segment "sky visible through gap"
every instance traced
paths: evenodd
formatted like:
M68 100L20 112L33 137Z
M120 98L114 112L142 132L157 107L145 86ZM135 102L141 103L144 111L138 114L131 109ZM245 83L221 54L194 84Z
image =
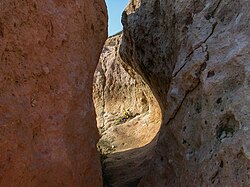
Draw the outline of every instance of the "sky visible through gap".
M121 17L123 11L127 5L128 4L128 0L106 0L107 7L108 11L109 19L109 36L111 36L121 31L122 30Z

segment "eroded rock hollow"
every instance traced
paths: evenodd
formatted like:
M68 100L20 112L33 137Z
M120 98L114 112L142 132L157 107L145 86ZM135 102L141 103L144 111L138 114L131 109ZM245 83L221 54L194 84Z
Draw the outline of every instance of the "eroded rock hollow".
M0 69L0 187L10 186L14 187L63 186L78 186L91 187L102 186L101 167L96 145L99 136L96 126L95 114L92 99L92 86L94 73L103 44L107 36L107 20L106 7L104 1L87 0L75 1L61 1L57 0L45 1L31 0L27 1L13 0L2 0L0 4L0 52L1 56Z
M95 74L93 95L97 116L97 123L100 130L103 135L99 144L100 148L103 153L118 152L140 147L150 142L157 134L161 120L159 106L148 86L143 81L140 76L122 61L119 54L119 50L121 38L121 33L119 35L109 38L104 46Z
M93 95L97 116L97 123L101 136L98 147L102 155L103 173L106 185L111 186L131 186L132 183L143 175L146 170L148 161L152 158L152 146L146 146L145 153L142 152L143 147L156 139L161 123L161 113L159 105L147 84L142 80L141 76L127 65L123 61L120 57L119 51L122 34L119 34L108 39L105 44L95 73Z

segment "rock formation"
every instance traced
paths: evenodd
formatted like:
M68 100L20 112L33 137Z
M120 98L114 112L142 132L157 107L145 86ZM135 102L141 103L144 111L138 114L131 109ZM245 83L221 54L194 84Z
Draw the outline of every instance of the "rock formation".
M57 0L47 1L37 1L3 0L0 4L0 52L1 56L0 77L0 167L0 186L26 187L51 186L82 186L86 187L93 186L102 186L101 169L98 153L96 149L98 138L94 109L92 101L92 87L94 71L104 42L107 35L107 16L104 1L85 0L81 1L61 1Z
M95 187L102 186L101 167L96 145L98 137L95 117L102 136L98 146L104 155L103 168L106 185L121 187L126 186L156 187L173 186L250 186L250 44L250 0L188 0L184 1L164 0L131 0L122 17L124 28L123 33L108 39L105 45L98 65L96 69L100 53L107 35L107 16L104 1L87 0L83 1L37 1L3 0L0 4L0 82L0 186L26 187L49 186L72 186ZM94 96L96 116L92 99L92 85L94 81Z
M152 186L156 187L171 186L250 186L250 86L250 56L249 52L250 30L249 26L250 16L250 2L246 0L203 0L199 1L147 0L142 1L136 0L131 0L127 9L123 14L124 34L120 50L121 56L125 63L136 71L150 87L161 107L163 118L162 125L155 150L155 155L147 174L142 177L138 186Z
M119 53L119 48L121 39L121 35L117 35L107 40L100 58L95 74L93 95L97 116L97 124L100 130L103 135L102 138L105 142L110 141L111 144L113 139L117 144L109 145L116 148L115 151L122 151L143 146L151 141L155 136L159 129L160 115L160 111L156 101L149 88L141 79L139 75L130 68L125 65L121 59ZM141 141L137 141L139 137ZM150 116L153 112L155 114Z
M161 115L159 106L149 87L144 83L139 75L122 61L119 54L119 50L121 39L121 33L108 39L105 44L95 74L93 95L97 116L97 123L101 136L98 146L103 155L103 170L106 181L106 184L113 186L129 185L131 178L133 179L143 175L142 168L132 167L132 171L128 169L128 165L136 165L140 162L145 162L151 158L151 155L146 155L146 153L142 159L142 153L138 157L132 150L131 154L128 150L139 148L144 146L152 141L156 136L160 126L161 120ZM126 176L125 172L130 175L130 177Z

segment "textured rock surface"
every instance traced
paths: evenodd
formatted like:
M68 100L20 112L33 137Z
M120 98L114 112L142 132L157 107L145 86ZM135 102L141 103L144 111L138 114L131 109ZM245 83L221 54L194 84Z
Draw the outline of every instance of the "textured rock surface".
M1 56L0 69L0 186L26 186L54 186L102 186L101 171L98 153L95 146L98 139L92 95L92 85L94 72L107 32L107 16L104 1L85 0L81 1L34 1L5 0L0 2L0 52Z
M107 126L109 122L108 119L117 116L122 116L124 112L128 109L134 114L138 113L142 113L147 111L149 106L148 101L143 91L143 87L130 76L125 70L122 66L122 61L120 58L118 51L121 38L121 34L116 36L108 39L103 49L95 74L93 96L97 115L98 125L101 129L105 125Z
M160 117L160 111L157 103L148 86L143 82L138 74L124 64L120 57L119 52L118 54L121 39L121 35L116 36L108 39L103 49L95 74L93 95L97 116L97 123L101 133L102 133L102 137L101 142L116 142L112 147L116 147L115 151L123 151L129 149L140 147L150 142L155 136L159 129ZM127 111L128 118L127 120L125 114ZM155 115L149 115L153 113ZM137 141L139 137L140 141Z
M156 148L156 153L149 171L141 180L139 186L250 186L250 159L249 154L250 138L250 71L249 52L250 30L249 26L250 16L250 2L246 0L217 0L185 1L149 0L139 1L131 0L131 4L123 15L124 33L123 42L121 48L121 55L125 62L138 72L152 89L161 107L163 115L163 122Z
M144 168L148 166L148 160L150 160L152 156L152 146L146 146L146 148L141 148L153 140L159 129L161 122L161 114L159 106L149 87L143 82L140 76L123 62L120 57L119 52L120 43L121 39L121 35L117 35L107 40L105 45L98 65L95 74L93 95L97 116L97 123L101 134L101 138L98 144L101 151L105 156L103 163L103 168L106 184L112 186L119 186L130 185L144 174ZM142 149L144 153L142 155L141 151ZM127 151L132 149L135 149L136 150ZM135 148L140 148L139 151Z

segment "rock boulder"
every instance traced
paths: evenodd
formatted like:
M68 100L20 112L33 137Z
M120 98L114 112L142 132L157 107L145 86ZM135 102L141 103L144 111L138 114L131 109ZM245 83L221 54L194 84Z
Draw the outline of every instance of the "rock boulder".
M45 1L31 0L27 1L11 0L0 1L0 52L1 56L0 67L0 186L26 187L51 186L102 186L101 169L98 153L96 149L98 138L94 108L92 101L92 85L95 68L104 42L107 36L107 16L104 1L85 0L81 1L61 1L57 0Z
M120 50L122 59L143 77L156 97L162 109L163 120L158 142L155 149L156 153L149 171L141 180L139 186L250 186L250 159L249 155L250 149L250 65L249 61L250 35L249 23L250 19L250 2L246 0L204 0L198 1L148 0L142 1L132 0L123 15L124 35Z

